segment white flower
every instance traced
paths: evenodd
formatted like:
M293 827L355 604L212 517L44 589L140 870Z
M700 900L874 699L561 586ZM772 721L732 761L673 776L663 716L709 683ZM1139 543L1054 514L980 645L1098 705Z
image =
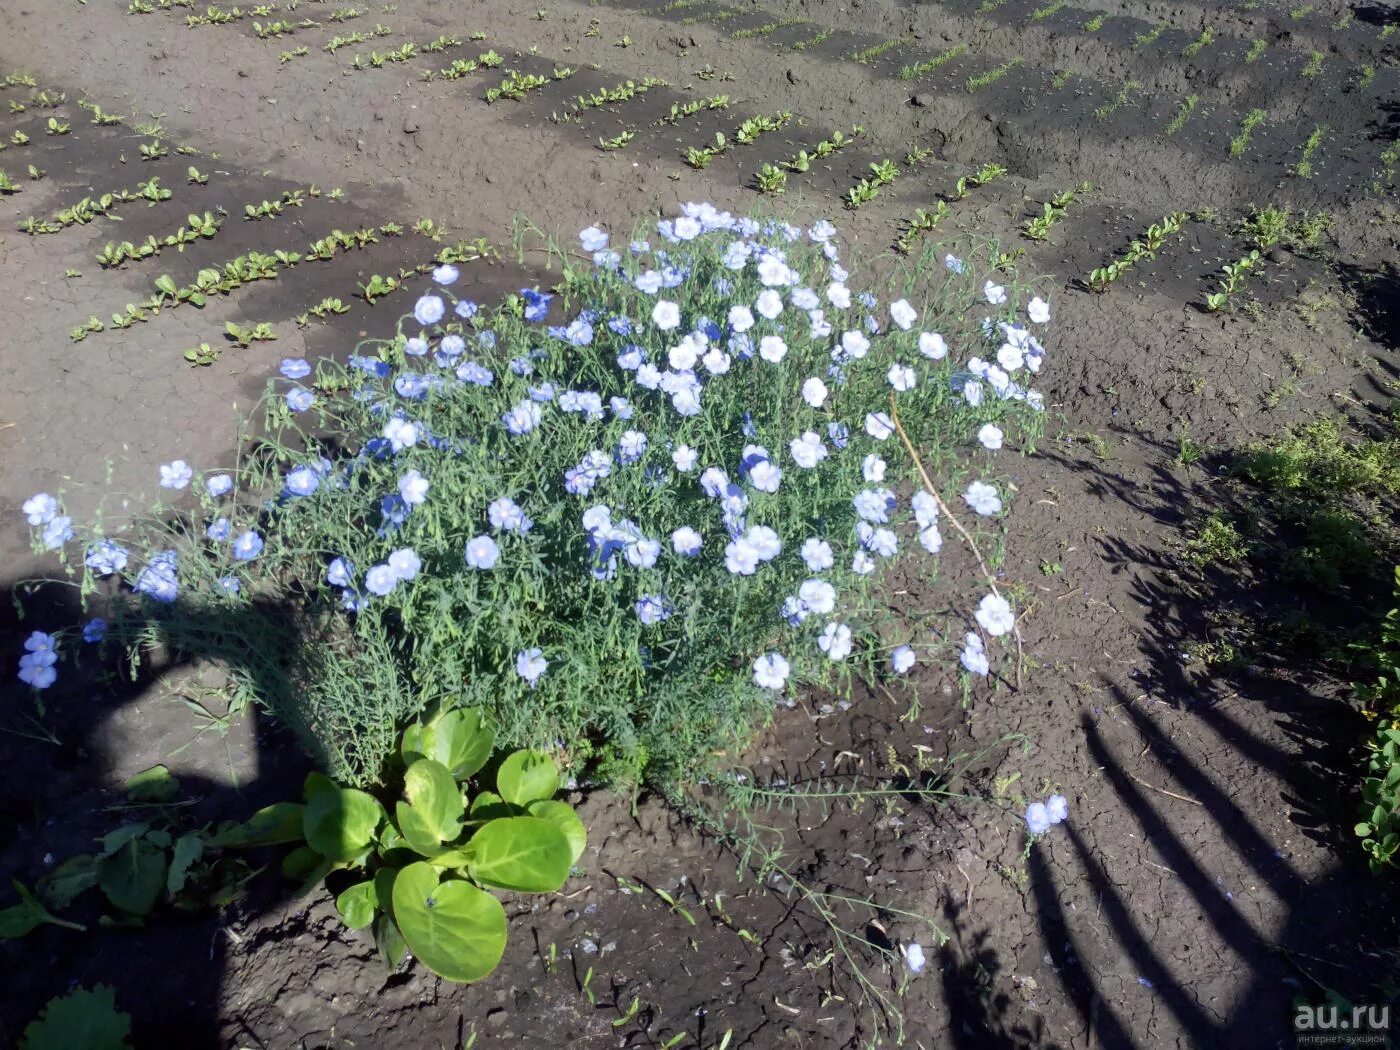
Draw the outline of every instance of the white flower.
M992 305L1000 305L1005 303L1007 298L1004 287L996 284L989 279L984 283L983 293L987 302Z
M870 342L864 334L856 330L850 330L841 335L841 349L853 359L863 358L869 350Z
M416 470L410 470L398 480L398 488L404 502L411 506L423 503L431 484Z
M663 331L668 331L677 327L680 322L679 306L675 303L667 300L659 300L653 308L652 319L657 328Z
M912 942L907 944L902 944L900 949L907 967L912 974L917 975L924 971L926 964L925 952L917 942Z
M1039 802L1033 802L1027 808L1025 814L1025 820L1031 835L1042 835L1052 824L1046 805Z
M890 315L895 324L904 331L909 331L917 317L917 312L907 300L901 299L890 305Z
M389 420L382 429L382 436L390 441L391 447L394 452L398 452L417 443L419 436L419 431L417 425L411 421L396 417Z
M724 375L730 370L731 362L731 357L718 346L714 346L703 357L702 362L709 373L713 375Z
M941 534L937 526L933 524L929 524L920 528L918 538L921 545L928 553L937 554L941 548Z
M986 676L989 672L989 663L985 653L985 646L980 636L974 633L968 633L965 638L965 646L960 657L960 661L963 667L971 673L980 676Z
M1052 824L1057 824L1065 820L1068 814L1068 805L1064 795L1056 794L1049 797L1046 801L1046 810Z
M865 551L861 550L856 552L852 560L851 571L859 575L868 575L874 572L876 564L871 555Z
M781 540L775 530L767 526L756 526L748 530L744 538L753 548L761 561L771 561L781 553L782 545Z
M732 573L738 575L752 575L756 570L759 559L758 553L745 538L729 541L725 548L726 568Z
M771 254L765 254L758 264L757 270L760 281L765 287L784 286L797 283L798 275L787 266L782 260Z
M672 231L676 239L680 241L689 241L700 235L703 226L694 218L687 215L673 220Z
M820 572L830 568L834 563L834 556L831 546L825 541L815 537L811 537L804 541L800 549L800 553L809 571Z
M827 386L820 378L812 377L805 381L802 388L803 399L813 408L820 408L829 393Z
M831 661L842 661L850 654L852 647L852 634L850 629L846 624L833 622L827 624L818 640L818 645Z
M885 440L894 433L893 422L885 412L867 414L864 426L866 433L877 441Z
M983 597L975 613L975 618L980 626L995 638L1011 631L1014 626L1015 618L1008 601L1000 595L993 593Z
M916 656L914 650L908 645L900 645L891 652L891 669L896 674L904 674L916 663Z
M674 531L671 536L673 547L677 553L686 556L694 556L699 553L703 544L703 539L699 532L687 525Z
M594 225L580 231L579 238L582 249L591 254L607 247L608 241L608 234Z
M828 287L826 291L827 299L835 307L839 309L849 309L851 302L851 298L849 290L843 283L833 282Z
M787 345L781 337L774 335L768 335L761 339L759 349L759 356L771 363L779 363L787 352Z
M159 467L159 483L161 487L176 489L183 489L188 486L193 476L193 471L183 459L178 459Z
M983 388L980 382L973 380L969 380L964 385L962 391L964 399L970 407L977 407L981 405L983 398Z
M770 288L761 292L757 298L755 307L759 314L770 320L777 318L783 311L783 300L779 293Z
M863 458L862 467L864 480L869 483L879 483L884 481L888 464L877 453L870 453Z
M773 493L779 490L782 476L782 470L769 460L764 460L753 467L749 472L750 481L754 488L762 492Z
M699 357L695 343L688 337L668 351L668 362L673 370L682 371L688 371L693 368Z
M673 463L678 471L688 472L694 468L697 458L696 450L687 445L683 444L676 447L672 453Z
M977 436L978 440L986 449L995 451L1003 448L1004 432L994 424L988 423L979 429Z
M919 490L911 497L911 503L919 527L926 527L936 522L939 514L938 500L928 490Z
M898 392L903 392L914 388L917 381L914 371L911 367L898 363L890 365L887 376L890 385Z
M793 459L799 467L807 469L815 468L819 462L826 458L828 453L824 444L818 435L812 431L806 431L800 437L793 439L790 443L790 451Z
M752 665L755 683L762 688L777 690L784 688L790 669L788 662L777 652L769 652L757 658Z
M1027 315L1032 322L1040 324L1048 323L1050 319L1050 310L1047 302L1037 296L1031 299L1027 307Z
M997 360L1000 367L1009 373L1021 368L1025 361L1024 353L1020 347L1008 341L999 348L997 355Z
M999 513L1002 509L1002 502L995 487L984 482L974 481L967 488L964 493L964 498L968 505L978 514L984 516L990 516Z
M798 597L810 612L820 615L828 614L834 610L836 601L836 594L834 586L825 580L817 579L808 579L799 586Z
M415 305L414 312L415 318L419 324L426 326L435 324L442 319L446 311L445 303L441 297L434 295L425 295L419 299Z
M755 320L753 314L746 306L736 305L731 307L728 313L728 319L729 327L736 333L746 332L753 327Z

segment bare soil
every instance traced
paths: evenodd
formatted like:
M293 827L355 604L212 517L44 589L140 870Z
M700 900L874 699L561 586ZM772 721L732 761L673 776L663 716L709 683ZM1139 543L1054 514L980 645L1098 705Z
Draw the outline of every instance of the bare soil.
M961 695L948 668L922 671L917 714L907 693L858 695L847 711L818 696L782 713L748 758L759 783L894 784L904 795L773 813L793 880L932 917L948 936L917 979L884 969L869 946L918 935L898 912L845 911L841 940L785 878L757 885L730 846L654 799L581 794L591 845L565 894L514 903L508 956L490 980L462 989L415 968L390 977L322 895L293 901L272 871L224 913L156 920L144 929L43 930L1 946L0 1043L11 1043L48 998L74 983L112 983L143 1047L494 1047L708 1046L863 1047L881 1030L853 975L856 965L901 1009L911 1046L1290 1046L1293 998L1377 1001L1397 962L1395 886L1366 872L1349 829L1363 721L1346 691L1300 652L1224 670L1192 656L1252 616L1316 610L1271 579L1187 568L1180 555L1187 531L1230 498L1217 468L1249 443L1323 412L1368 425L1388 406L1400 344L1400 212L1382 154L1400 135L1399 11L1393 4L1005 3L578 3L358 3L364 14L332 24L333 4L307 1L270 17L321 24L259 40L252 18L190 29L184 8L129 14L127 0L0 0L0 74L29 71L39 84L0 89L25 109L0 116L1 169L22 189L0 199L0 583L8 592L50 564L28 553L18 506L31 492L64 490L77 514L149 494L158 462L222 463L280 357L351 352L357 339L391 330L419 282L368 305L359 286L429 259L441 246L411 231L421 217L500 250L462 269L477 299L550 278L536 237L511 250L517 216L564 240L594 222L618 232L689 199L751 209L757 169L859 124L856 142L790 182L778 205L801 217L832 215L871 162L932 150L869 205L838 215L843 235L878 273L904 221L989 161L1010 172L957 201L933 237L956 246L995 236L1052 301L1051 436L1032 457L1007 459L1017 492L1005 576L1028 589L1023 676ZM289 741L253 717L213 731L189 707L217 683L208 669L172 667L131 689L97 680L52 696L37 738L30 699L10 677L0 745L0 875L28 880L118 821L123 778L160 761L180 775L192 823L237 816L293 791L306 766ZM395 222L405 231L211 301L71 342L69 330L144 297L159 273L180 281L249 251L303 251L317 237ZM1224 264L1249 250L1237 227L1252 204L1327 212L1333 223L1315 250L1272 249L1238 309L1217 316L1202 307ZM174 197L50 234L28 235L20 224L157 175ZM491 48L523 72L576 71L519 101L484 102L501 69L427 82L420 74ZM106 243L174 232L191 211L228 213L217 237L108 270L94 260ZM1100 296L1082 282L1171 210L1194 216L1158 256ZM692 170L681 157L752 114L793 113L789 127ZM59 595L0 609L0 658L16 658L21 628L67 626L77 613ZM1016 800L1056 789L1070 797L1071 819L1028 851ZM667 81L636 100L555 123L580 94L646 76ZM1092 182L1043 243L1018 234L1053 194ZM353 58L449 34L462 45L378 68L353 69ZM977 754L951 800L930 803L928 769ZM244 207L316 184L324 193L269 220L244 220ZM912 580L891 589L891 607L918 616L948 598ZM279 339L240 350L221 336L225 321L274 323ZM660 124L673 105L722 92L731 108ZM171 154L143 161L136 125L157 115ZM352 308L302 328L296 317L328 295ZM328 54L328 40L379 24L390 33ZM1324 127L1311 178L1295 174L1305 140ZM94 127L78 99L125 117L122 126ZM929 74L901 80L901 69L965 47ZM225 348L207 368L182 356L203 341ZM1326 615L1364 623L1377 609L1361 604ZM1016 61L999 80L969 91L969 79ZM1188 95L1198 101L1179 131L1166 131ZM621 150L596 146L626 129L636 136ZM1232 156L1247 113L1263 118ZM46 134L49 116L71 123L70 135ZM1183 437L1208 451L1183 464ZM673 893L690 918L647 888Z

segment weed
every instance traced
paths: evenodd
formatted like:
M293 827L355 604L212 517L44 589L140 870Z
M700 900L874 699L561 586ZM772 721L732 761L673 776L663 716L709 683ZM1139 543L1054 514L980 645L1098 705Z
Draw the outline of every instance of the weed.
M1134 50L1142 50L1154 43L1162 34L1167 26L1161 25L1156 25L1148 31L1135 36L1133 46Z
M1181 57L1188 60L1194 58L1199 52L1213 41L1214 37L1214 32L1209 28L1205 28L1198 37L1181 52Z
M1265 110L1258 108L1254 108L1246 115L1236 136L1230 140L1229 153L1232 158L1237 158L1243 154L1247 148L1253 132L1265 120Z
M731 37L736 40L757 38L766 36L785 28L804 24L804 20L797 17L788 17L774 22L755 27L734 32Z
M1177 133L1183 128L1194 112L1200 97L1196 95L1190 95L1179 105L1176 113L1165 129L1165 134L1169 137Z
M965 91L971 93L988 86L1002 79L1022 64L1023 59L1019 56L981 74L969 77L965 84Z
M963 54L967 51L967 45L959 43L928 60L903 67L896 76L901 80L909 80L924 76Z
M1325 57L1321 51L1312 51L1308 61L1300 73L1303 78L1308 79L1316 78L1321 73Z
M1066 0L1052 0L1052 2L1034 10L1030 18L1034 22L1042 21L1054 15L1068 5Z
M1100 31L1105 23L1108 16L1101 13L1092 17L1084 23L1083 28L1087 33L1096 33Z
M1311 178L1314 172L1313 159L1319 149L1328 130L1328 126L1320 124L1316 126L1304 144L1299 160L1291 169L1294 174L1301 178Z
M1244 62L1248 64L1255 62L1264 52L1268 48L1268 43L1262 39L1255 39L1251 43L1244 56Z
M855 61L866 65L873 59L889 51L906 43L905 39L889 39L880 43L854 53L850 57Z
M1121 87L1114 99L1096 109L1094 115L1097 120L1103 120L1128 104L1133 92L1141 89L1141 83L1133 80L1128 80Z
M1196 533L1185 545L1185 553L1188 560L1200 569L1212 565L1233 565L1245 561L1252 547L1231 521L1217 513L1209 516Z

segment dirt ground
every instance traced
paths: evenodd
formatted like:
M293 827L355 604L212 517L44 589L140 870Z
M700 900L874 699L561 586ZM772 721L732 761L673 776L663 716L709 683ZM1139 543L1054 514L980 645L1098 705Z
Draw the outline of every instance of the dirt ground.
M1229 619L1294 601L1267 581L1188 571L1179 555L1185 534L1226 497L1217 468L1233 452L1321 412L1366 421L1389 403L1400 347L1400 215L1385 152L1400 139L1400 10L1392 4L1005 3L633 2L316 3L192 29L185 6L130 13L127 0L0 0L0 73L35 77L0 89L1 165L21 191L0 197L0 587L52 567L29 553L18 505L34 491L63 491L78 516L150 497L156 465L178 456L204 468L228 462L241 424L281 357L349 353L357 339L389 330L419 283L367 304L358 289L442 248L412 228L429 217L454 241L485 237L500 254L462 267L478 300L549 278L537 237L511 248L519 217L564 240L593 222L617 231L693 199L743 211L759 204L755 173L838 130L864 129L852 145L790 180L776 206L802 217L835 216L850 247L879 272L904 222L989 161L1010 171L955 202L931 239L998 238L1055 311L1045 382L1053 416L1044 446L1007 466L1017 489L1005 573L1026 589L1024 681L991 683L963 703L949 671L925 670L915 718L907 696L862 695L844 712L815 697L782 715L751 756L759 779L880 778L911 789L893 801L776 812L789 872L757 886L723 842L651 798L580 797L591 845L566 893L514 905L507 958L490 980L462 989L415 968L387 979L368 939L343 928L325 896L290 900L273 872L222 914L163 920L144 930L44 930L1 946L0 1043L10 1044L47 999L73 983L112 983L140 1047L720 1047L864 1047L891 1021L864 1005L855 966L903 1012L905 1038L917 1047L1292 1047L1292 1005L1334 992L1369 1003L1398 968L1394 888L1366 872L1350 830L1361 719L1337 682L1265 659L1225 673L1194 656ZM178 775L199 821L238 816L294 790L304 762L275 728L247 719L217 733L191 711L207 693L185 668L126 691L96 682L49 699L50 741L35 738L28 694L8 678L0 755L0 875L27 880L109 827L125 776L162 761ZM249 251L303 251L319 237L394 222L405 231L122 329L106 322L169 273L179 282ZM1237 226L1250 207L1272 202L1332 217L1317 251L1270 250L1247 288L1248 307L1217 315L1201 307L1224 265L1249 250ZM228 213L217 236L108 269L95 260L106 243L174 232L191 212ZM575 71L518 100L484 101L503 68L425 81L421 74L490 49L522 72ZM44 235L21 225L155 176L173 195ZM1097 295L1083 281L1173 210L1193 216L1156 258ZM930 916L949 937L943 945L894 911L842 913L850 938L837 938L792 883ZM681 155L749 116L785 111L793 122L696 170ZM1019 800L1056 790L1070 798L1070 819L1027 852ZM839 199L875 161L932 151L858 212ZM929 968L907 982L858 942L921 936ZM556 122L581 95L644 76L666 81L636 99ZM977 754L959 788L974 799L930 803L920 770ZM1090 181L1042 243L1018 235L1046 200ZM222 337L225 321L272 323L279 338L240 350ZM375 68L369 55L447 35L460 44ZM321 194L256 222L243 209L314 184ZM719 94L731 105L665 124L673 105ZM22 626L67 626L75 612L54 598ZM169 155L143 160L141 123L158 121ZM891 607L919 611L942 600L913 588L891 592ZM14 661L19 625L3 602L0 657ZM301 326L295 318L327 296L351 309ZM328 41L383 25L389 32L328 53ZM1297 174L1305 142L1321 127L1312 176ZM183 356L204 341L223 352L202 368ZM318 22L261 40L252 25ZM79 99L125 119L97 127ZM72 341L90 315L105 328ZM1183 440L1207 451L1183 464ZM621 149L597 144L631 129Z

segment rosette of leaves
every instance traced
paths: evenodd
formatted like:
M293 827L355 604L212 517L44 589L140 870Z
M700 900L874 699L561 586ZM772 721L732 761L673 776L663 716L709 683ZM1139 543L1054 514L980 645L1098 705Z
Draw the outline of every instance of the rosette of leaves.
M440 977L467 984L491 974L503 955L508 931L504 909L492 890L548 893L561 888L587 843L584 826L569 804L553 799L560 786L555 759L538 751L518 750L494 764L494 791L481 774L493 757L494 732L476 709L453 709L405 729L398 757L402 764L401 797L386 802L368 792L341 786L319 773L307 777L304 803L278 803L214 837L210 844L221 847L300 843L282 862L283 874L301 880L304 893L326 879L335 885L348 880L335 897L343 921L353 929L371 928L381 956L390 969L398 966L406 950Z

